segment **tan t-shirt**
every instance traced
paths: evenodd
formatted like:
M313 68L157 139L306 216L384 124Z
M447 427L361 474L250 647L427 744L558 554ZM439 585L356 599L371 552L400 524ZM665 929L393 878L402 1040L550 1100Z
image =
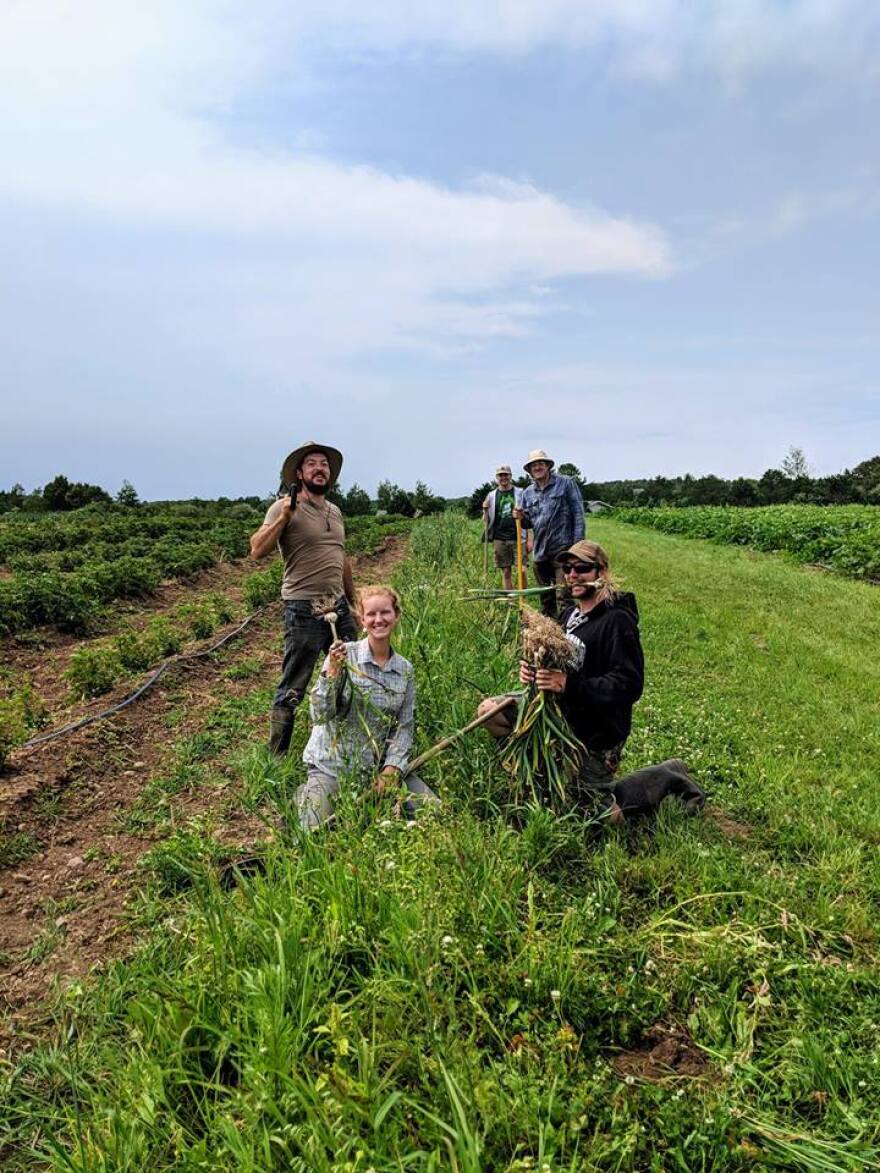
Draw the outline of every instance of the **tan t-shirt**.
M326 501L316 505L301 497L288 523L279 537L278 548L284 561L281 597L285 600L307 600L330 596L337 598L343 594L343 573L345 532L343 518L338 507ZM264 524L275 522L282 507L282 501L276 501L268 508Z

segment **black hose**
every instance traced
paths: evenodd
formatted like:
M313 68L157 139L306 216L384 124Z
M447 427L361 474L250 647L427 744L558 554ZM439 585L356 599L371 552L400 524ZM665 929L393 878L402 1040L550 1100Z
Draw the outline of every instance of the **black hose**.
M266 604L245 618L241 624L210 647L199 651L171 657L160 665L148 680L135 691L113 706L96 714L93 714L61 728L34 738L15 747L16 751L24 750L56 739L116 713L133 703L158 682L168 669L184 662L208 656L212 654L241 633L255 619L273 604Z

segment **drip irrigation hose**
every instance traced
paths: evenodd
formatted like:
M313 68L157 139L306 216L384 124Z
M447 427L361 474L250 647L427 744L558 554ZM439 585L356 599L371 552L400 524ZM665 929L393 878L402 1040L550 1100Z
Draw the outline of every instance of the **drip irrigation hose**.
M160 680L168 669L188 661L206 657L214 653L245 630L251 622L273 605L269 603L259 608L247 617L239 626L208 648L198 651L174 656L164 661L138 689L113 706L98 713L90 715L58 729L31 739L14 748L16 752L32 748L78 730L118 712L136 701Z

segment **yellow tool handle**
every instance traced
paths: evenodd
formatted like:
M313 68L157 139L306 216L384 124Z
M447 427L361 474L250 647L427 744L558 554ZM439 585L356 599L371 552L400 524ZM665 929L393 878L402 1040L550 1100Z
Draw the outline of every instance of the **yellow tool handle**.
M522 533L522 521L518 516L515 520L516 530L517 575L517 579L518 589L525 590L526 582L523 558Z

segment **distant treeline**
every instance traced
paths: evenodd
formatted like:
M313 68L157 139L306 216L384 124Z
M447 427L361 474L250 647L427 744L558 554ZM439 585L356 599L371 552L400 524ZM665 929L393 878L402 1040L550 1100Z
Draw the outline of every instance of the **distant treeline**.
M792 447L779 468L770 468L759 478L740 477L730 480L712 475L590 481L571 463L561 463L556 471L576 479L585 503L598 502L608 505L664 506L721 505L755 506L796 503L811 504L880 504L880 454L842 472L824 477L812 478L803 451ZM327 496L350 517L382 513L411 517L441 512L448 507L467 507L470 516L480 517L482 501L495 484L487 481L462 498L447 499L434 493L426 483L419 481L411 491L388 480L381 481L375 499L355 482L346 491L336 488ZM60 474L43 487L26 493L21 484L0 492L0 513L18 510L28 513L68 511L90 505L135 507L141 504L137 492L126 480L114 497L100 486L72 481ZM275 497L274 493L261 497L217 498L219 505L242 503L255 507L265 506ZM530 481L525 474L514 482L524 488Z
M71 482L65 475L59 475L44 486L28 492L18 483L8 490L0 490L0 514L16 510L27 514L65 512L91 506L119 506L133 508L142 505L134 487L126 479L114 497L101 486L80 482ZM463 500L452 502L435 494L424 482L418 481L413 490L407 490L385 479L378 485L377 498L373 499L356 482L345 492L336 488L327 495L349 517L371 515L380 512L406 517L442 512L449 504L463 504ZM264 497L250 496L231 499L224 497L216 499L219 506L243 504L255 507L266 507L276 496L272 492ZM193 504L203 504L202 499L193 499Z
M667 506L680 507L706 505L760 506L778 504L880 504L880 454L840 473L818 478L811 477L802 453L794 448L785 459L781 468L768 469L759 479L742 477L730 480L712 475L697 477L691 475L606 481L588 481L575 465L564 463L558 466L558 472L574 477L578 484L585 503L600 502L609 505ZM479 517L482 500L494 485L487 482L474 490L470 498L469 514ZM530 482L526 476L515 482L523 487Z

